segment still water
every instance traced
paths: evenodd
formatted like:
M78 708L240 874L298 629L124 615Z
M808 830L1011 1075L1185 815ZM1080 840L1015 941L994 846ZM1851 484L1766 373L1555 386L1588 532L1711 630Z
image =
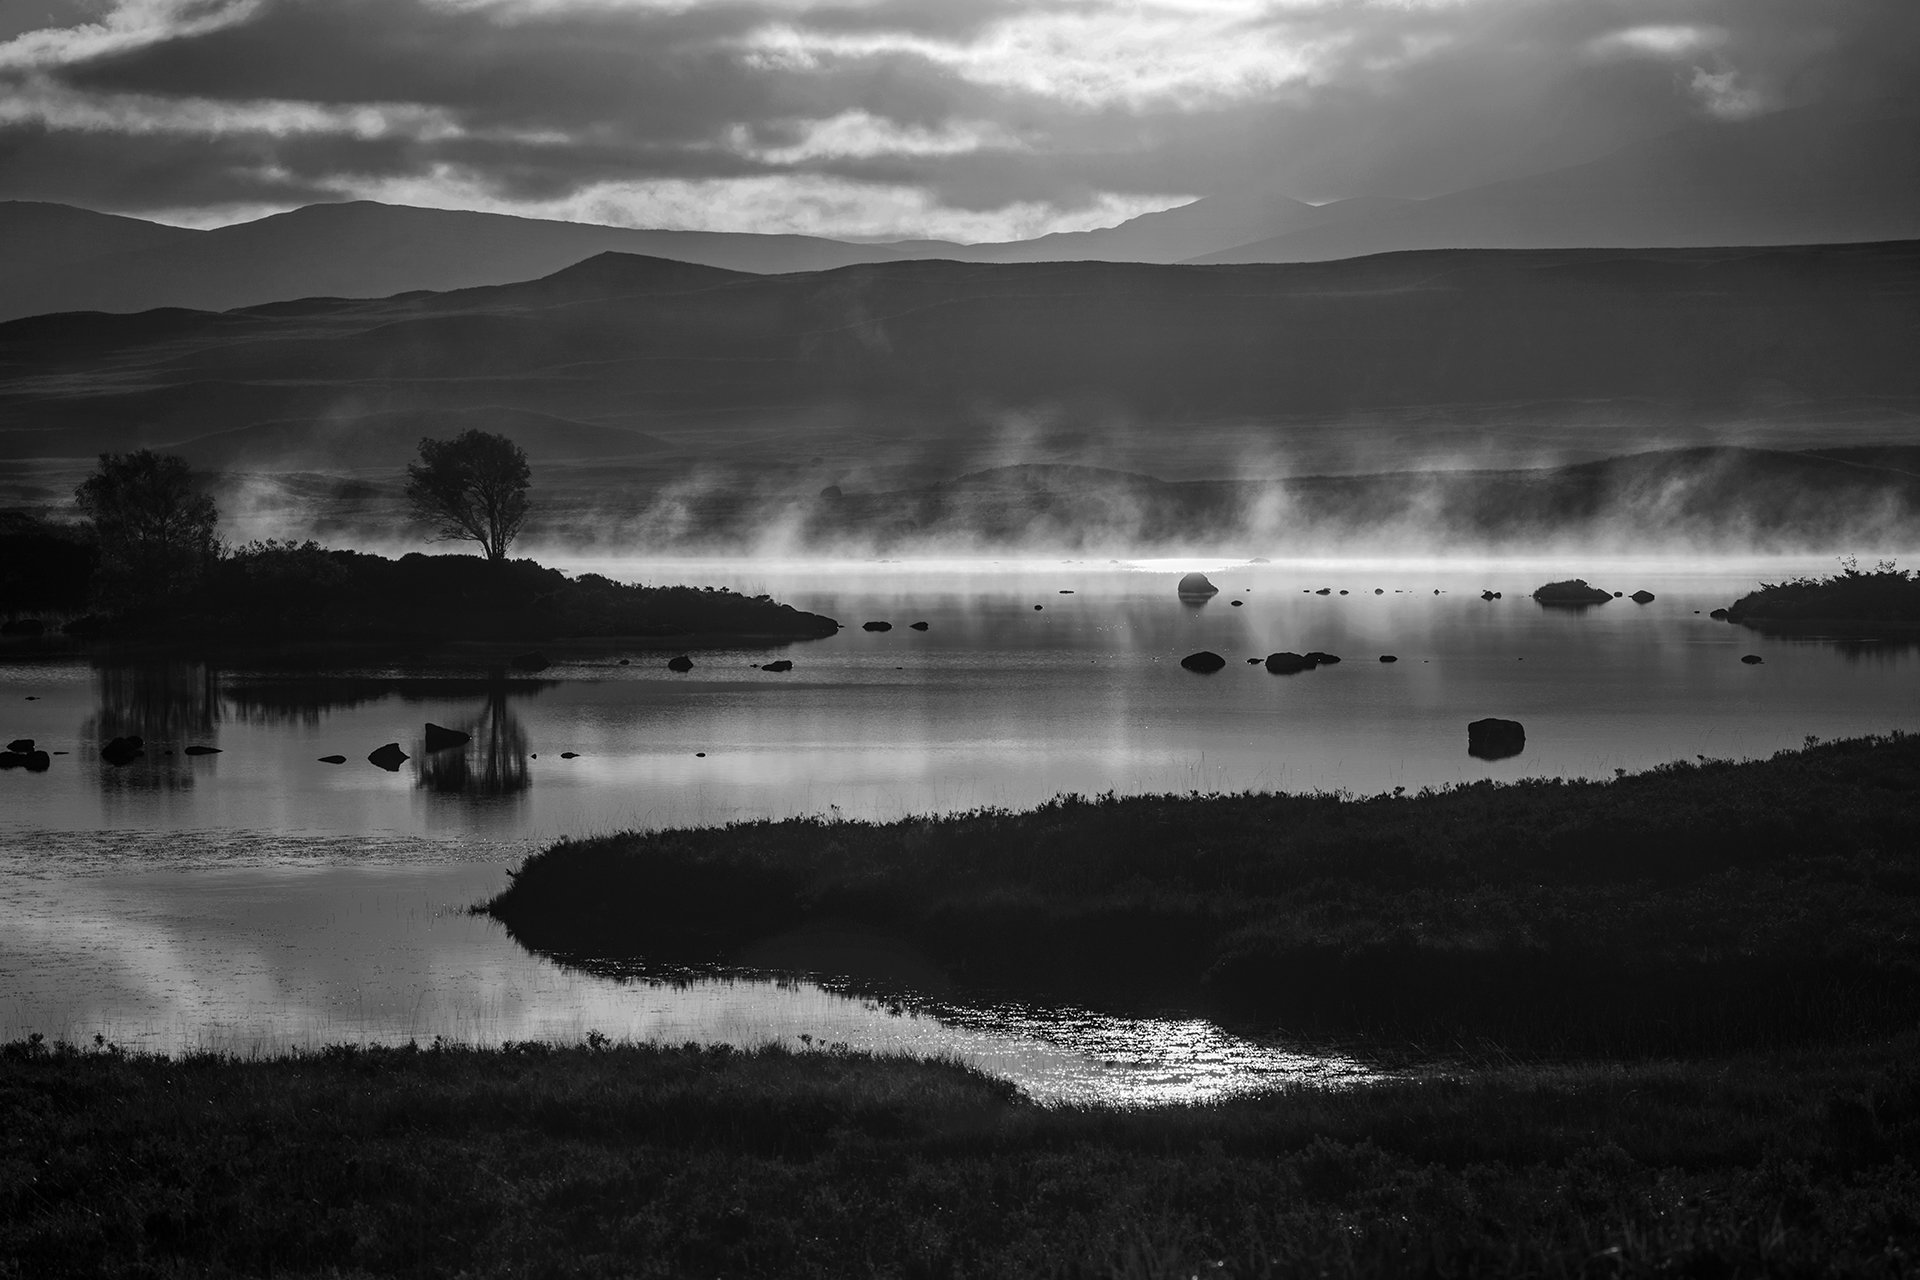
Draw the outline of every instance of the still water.
M818 1045L955 1054L1019 1081L1034 1097L1128 1102L1209 1097L1290 1079L1348 1079L1357 1065L1176 1016L1148 1021L907 992L885 1003L836 994L833 974L583 972L528 955L467 907L502 887L506 867L562 835L808 814L861 818L1030 805L1059 793L1415 789L1483 778L1609 775L1686 757L1753 757L1820 738L1915 727L1920 651L1898 635L1772 639L1706 617L1761 581L1832 568L1826 561L1731 564L1146 564L978 562L933 564L565 564L644 582L695 581L766 593L845 623L838 637L773 650L696 652L691 673L668 672L661 653L566 655L536 678L501 683L462 666L308 676L177 663L109 667L81 658L0 651L0 740L29 736L60 755L46 774L0 773L0 1036L41 1032L155 1048L264 1049L342 1041L613 1037ZM1577 612L1544 609L1525 597L1541 581L1579 574L1611 590L1657 594ZM1492 763L1466 754L1465 723L1492 714L1525 723L1526 751ZM1341 664L1281 677L1245 660L1283 649L1339 653ZM119 769L99 760L100 745L130 732L147 739L147 755ZM1178 600L1173 585L1187 569L1206 570L1221 592L1200 606ZM427 721L473 733L465 750L426 754L420 741ZM1204 648L1229 660L1211 677L1182 671L1179 658ZM413 757L391 773L365 760L388 741ZM795 664L779 675L755 667L779 656Z

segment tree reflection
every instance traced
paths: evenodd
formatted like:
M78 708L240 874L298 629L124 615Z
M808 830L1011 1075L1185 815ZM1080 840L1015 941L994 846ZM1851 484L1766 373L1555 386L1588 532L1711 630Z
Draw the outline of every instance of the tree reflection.
M484 706L477 714L453 726L471 735L466 745L430 753L422 749L416 752L413 760L417 787L436 793L481 796L505 796L521 793L530 788L529 741L523 726L510 707L508 688L503 683L489 689Z
M145 740L145 753L130 764L102 771L103 786L184 789L192 786L191 758L177 754L188 745L213 745L221 716L217 672L203 664L176 661L94 667L96 711L82 726L79 740L91 743L96 751L114 738L137 736Z

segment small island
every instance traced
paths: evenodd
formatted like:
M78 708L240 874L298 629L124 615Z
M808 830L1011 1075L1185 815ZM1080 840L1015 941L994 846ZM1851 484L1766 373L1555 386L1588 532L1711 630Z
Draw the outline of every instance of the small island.
M1584 579L1570 579L1542 585L1532 593L1532 599L1544 605L1582 607L1605 603L1613 598L1612 594L1602 589L1590 587Z
M1901 624L1920 626L1920 572L1898 569L1894 561L1880 561L1872 571L1861 571L1850 557L1840 573L1818 578L1807 576L1760 586L1727 609L1727 621L1765 627L1771 625L1790 629L1798 625Z

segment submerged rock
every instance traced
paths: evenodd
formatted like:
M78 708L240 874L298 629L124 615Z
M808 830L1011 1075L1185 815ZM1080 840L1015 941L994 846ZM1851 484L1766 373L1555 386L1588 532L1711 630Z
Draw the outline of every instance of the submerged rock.
M1265 666L1268 672L1274 674L1292 674L1312 669L1316 664L1312 659L1304 655L1290 651L1280 651L1268 655L1265 660Z
M1177 585L1177 594L1183 597L1209 597L1217 593L1218 589L1205 574L1198 572L1190 572L1182 577Z
M112 738L101 750L101 757L114 767L122 767L143 754L144 743L142 738L136 735Z
M465 746L471 739L471 735L465 732L450 729L428 722L424 730L424 748L429 753Z
M1520 754L1525 749L1525 730L1520 722L1495 718L1486 718L1469 723L1468 730L1470 756L1490 760L1506 758Z
M1181 666L1189 671L1201 674L1210 674L1219 670L1226 665L1225 658L1211 651L1201 651L1187 655L1181 659Z
M1601 589L1591 587L1582 579L1572 579L1544 584L1532 593L1532 598L1543 605L1580 607L1604 603L1614 598L1613 594Z
M693 670L694 664L689 655L682 654L669 659L666 665L669 670L678 673L683 673Z
M370 753L367 758L369 762L386 771L397 772L401 764L410 758L400 747L398 743L388 743Z

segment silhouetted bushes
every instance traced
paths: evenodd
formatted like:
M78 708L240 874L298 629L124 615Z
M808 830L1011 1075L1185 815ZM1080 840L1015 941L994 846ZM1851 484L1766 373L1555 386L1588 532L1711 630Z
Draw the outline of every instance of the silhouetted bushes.
M1895 622L1920 623L1920 572L1898 570L1893 561L1880 562L1872 572L1861 571L1849 558L1841 573L1822 578L1802 577L1775 584L1763 584L1760 590L1741 598L1727 610L1729 622L1771 623L1828 622Z
M83 610L87 605L91 581L100 561L99 545L87 526L59 524L22 512L0 512L0 612L40 611L69 613Z
M1632 1054L1784 1043L1911 1025L1920 1006L1920 752L1920 738L1901 736L1817 745L1760 762L1676 764L1608 783L1539 780L1354 800L1325 795L1060 799L1029 813L987 812L876 825L804 819L566 841L530 857L488 909L530 948L567 956L724 961L766 936L816 921L848 921L908 938L962 983L1144 1009L1175 1004L1311 1032L1363 1033L1433 1044L1490 1041L1524 1051Z

